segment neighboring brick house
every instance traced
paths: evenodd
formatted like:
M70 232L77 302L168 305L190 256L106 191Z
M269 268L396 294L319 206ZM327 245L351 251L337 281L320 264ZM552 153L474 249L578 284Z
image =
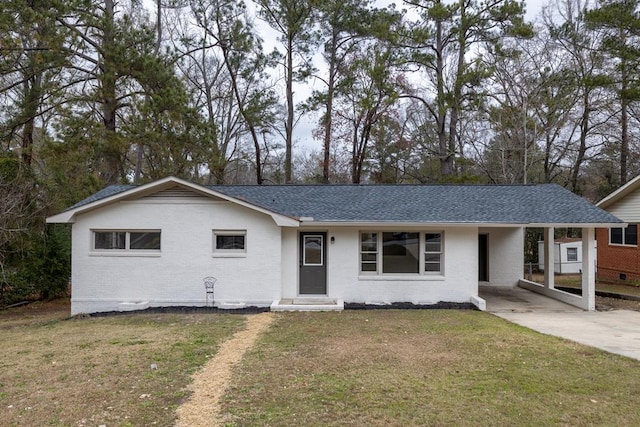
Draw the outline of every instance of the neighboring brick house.
M640 281L640 251L638 245L638 223L640 223L640 175L600 201L597 206L611 213L624 221L629 225L625 228L605 228L597 229L596 236L598 243L597 270L597 277L601 279L635 281Z

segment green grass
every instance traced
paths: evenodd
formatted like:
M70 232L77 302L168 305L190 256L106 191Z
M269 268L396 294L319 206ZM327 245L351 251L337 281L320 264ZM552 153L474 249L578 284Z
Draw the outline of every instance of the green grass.
M333 313L275 313L276 321L244 358L223 401L223 419L229 426L424 425L572 425L640 425L640 362L528 330L483 312L447 310L380 310ZM15 311L0 313L0 381L0 426L65 426L94 425L121 426L174 425L176 407L189 396L190 375L212 357L221 343L244 325L245 316L212 314L131 314L113 317L65 320L60 310L43 314ZM150 370L150 363L158 364L158 370Z
M308 426L347 425L640 425L640 362L530 331L485 313L469 311L415 311L382 310L335 313L289 313L280 315L278 321L245 359L224 402L227 425L267 425L280 426L304 424Z
M0 394L0 426L65 426L92 425L123 426L172 425L175 419L175 409L188 395L186 387L191 381L190 375L214 355L220 343L231 336L244 322L244 316L209 314L133 314L121 316L83 319L64 319L60 312L21 317L4 312L0 317ZM157 370L151 370L151 363L157 364Z

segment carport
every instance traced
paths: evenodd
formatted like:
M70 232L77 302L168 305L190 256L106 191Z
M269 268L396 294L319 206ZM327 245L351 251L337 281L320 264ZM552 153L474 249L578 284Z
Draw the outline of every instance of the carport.
M595 274L596 266L594 246L595 244L595 228L582 226L582 255L581 278L581 293L578 295L562 291L555 288L554 275L554 238L555 226L548 225L544 227L544 243L543 247L544 265L544 283L538 283L523 279L519 281L518 285L522 288L550 297L567 304L589 311L595 310Z

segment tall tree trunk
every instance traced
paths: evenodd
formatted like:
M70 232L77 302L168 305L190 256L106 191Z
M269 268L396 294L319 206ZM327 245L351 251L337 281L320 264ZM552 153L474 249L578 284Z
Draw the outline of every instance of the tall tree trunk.
M330 159L330 152L332 133L333 100L334 96L335 84L336 60L337 38L337 34L334 30L331 45L331 55L329 67L329 76L327 93L327 97L325 105L325 115L323 119L324 125L323 164L323 184L329 184Z
M590 108L590 91L586 87L583 96L583 111L580 123L580 143L576 159L574 163L570 184L571 191L575 193L580 193L578 186L579 173L586 154L586 141L589 130Z
M621 102L621 135L620 158L620 184L623 185L627 182L627 164L629 148L628 121L628 114L629 102L625 93L627 89L627 82L623 80L623 92Z
M261 149L257 131L253 120L246 111L244 102L240 94L240 89L237 80L237 76L232 67L229 58L229 47L222 43L220 45L226 67L229 72L232 88L238 107L240 113L248 127L254 147L255 153L256 175L256 180L257 184L262 185L264 180L262 174Z
M292 181L292 147L294 115L293 86L293 40L290 34L288 38L286 61L287 62L286 71L286 89L287 117L285 127L285 133L286 137L285 146L285 163L284 167L285 171L285 183L289 185Z
M103 154L105 162L103 179L105 184L110 185L117 183L120 172L120 152L116 130L116 120L118 105L116 94L116 60L114 56L114 29L115 23L114 4L114 0L105 0L104 30L102 44L102 62L101 66L102 70L101 80L102 88L102 107L103 121L105 133L104 142L104 150Z
M444 61L443 59L444 51L443 28L442 21L436 22L436 68L437 90L437 112L436 122L438 138L438 146L441 177L445 177L450 176L453 172L450 161L449 150L449 142L447 137L446 126L447 104L444 87L445 83L444 68Z
M21 157L24 164L31 167L33 159L33 152L35 125L35 119L38 113L38 107L41 101L42 93L42 72L38 73L25 80L23 85L24 97L24 102L22 115L24 124L21 140Z

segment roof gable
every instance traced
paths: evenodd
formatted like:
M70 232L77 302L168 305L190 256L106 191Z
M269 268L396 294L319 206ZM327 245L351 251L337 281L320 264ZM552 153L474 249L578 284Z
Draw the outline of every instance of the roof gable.
M196 197L203 197L219 201L228 201L271 216L279 226L297 226L299 221L240 200L236 200L231 196L219 193L212 189L173 177L169 177L147 184L138 186L132 185L116 185L110 186L77 203L61 213L47 218L48 223L71 223L75 221L75 216L84 213L110 205L117 202L142 199L147 197L156 198L167 198L184 197L192 194Z
M621 218L627 222L640 222L640 175L607 196L596 205Z

